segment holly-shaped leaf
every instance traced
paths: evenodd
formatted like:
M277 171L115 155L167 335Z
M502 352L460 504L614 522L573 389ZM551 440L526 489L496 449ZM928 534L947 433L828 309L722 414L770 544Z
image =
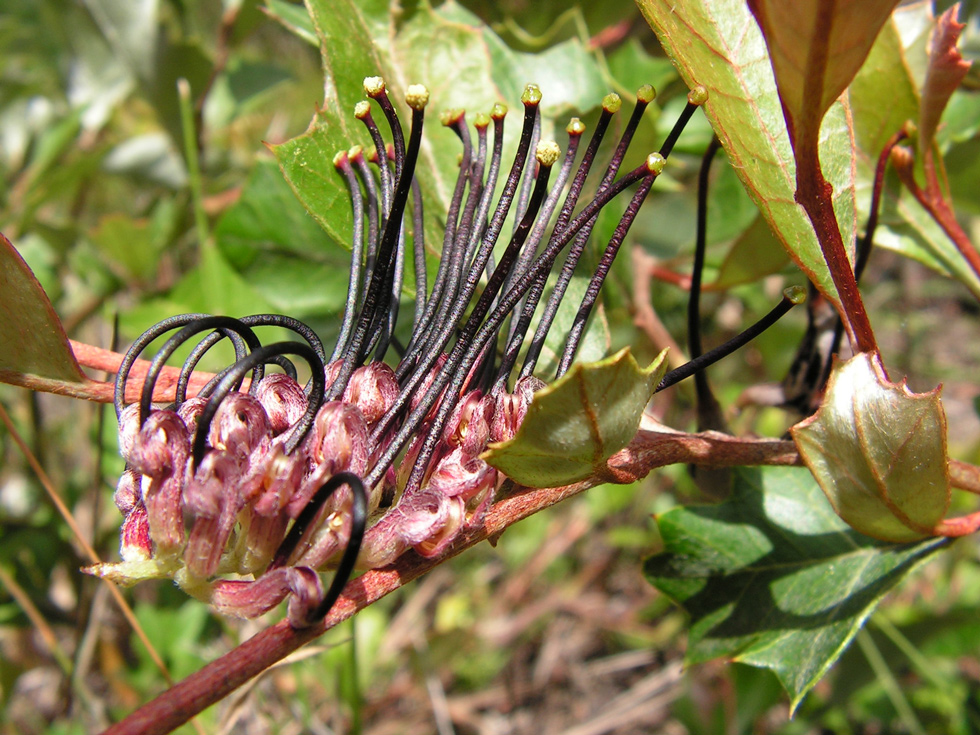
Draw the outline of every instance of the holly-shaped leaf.
M913 394L905 384L890 383L876 357L865 352L834 366L823 404L817 413L790 430L803 459L839 516L859 532L887 541L906 542L937 534L935 528L943 519L950 503L949 469L946 448L946 422L938 388L926 394Z
M605 466L606 460L629 443L637 433L642 413L667 369L665 350L645 369L641 369L626 347L616 354L596 363L577 363L559 380L536 393L517 435L509 441L491 445L482 458L516 482L531 487L557 487L585 479Z
M810 473L798 468L767 467L736 469L732 499L720 505L674 508L656 517L666 550L646 561L645 572L650 582L681 605L691 617L686 661L693 664L720 657L772 670L790 695L793 709L836 661L886 593L921 562L949 542L943 538L902 545L880 542L857 533L837 518Z
M73 354L62 325L49 300L29 267L7 238L0 233L0 346L0 381L53 392L71 392L70 384L88 383L88 379L82 372Z
M708 99L703 108L741 180L771 228L796 263L835 305L839 305L838 293L809 219L793 198L796 188L796 165L765 42L754 18L742 0L719 0L678 3L667 0L638 0L639 7L689 87L699 83L708 89ZM826 178L834 189L834 210L844 243L855 242L854 159L850 121L843 103L834 102L820 129L820 156Z
M439 113L448 109L465 109L470 120L478 113L488 113L496 102L517 108L508 113L507 126L519 125L521 91L528 82L541 86L545 136L554 135L550 118L596 107L608 90L593 55L577 40L566 41L538 54L522 54L509 49L491 29L463 7L451 2L437 8L422 3L398 16L391 14L387 3L346 0L309 0L308 5L320 43L325 76L324 104L304 134L273 148L283 172L299 198L336 244L349 248L352 229L349 194L343 177L334 170L334 155L357 144L373 150L366 128L353 114L355 104L366 97L362 80L380 75L407 131L410 120L403 98L408 84L423 83L430 93L417 172L424 202L426 243L442 243L442 224L456 179L461 145L455 134L438 122ZM509 168L518 137L513 131L505 137L503 162ZM387 139L387 125L376 105L371 113Z

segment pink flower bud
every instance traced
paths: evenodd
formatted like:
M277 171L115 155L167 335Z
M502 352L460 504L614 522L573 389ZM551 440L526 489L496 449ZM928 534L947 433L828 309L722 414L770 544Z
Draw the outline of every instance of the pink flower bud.
M245 540L245 549L240 562L241 572L254 572L266 567L284 538L287 525L291 519L286 510L289 499L302 483L307 459L298 451L288 455L283 453L281 444L274 442L264 460L255 486L244 499L246 504L251 506L251 513L240 514ZM246 482L250 489L253 483Z
M125 562L148 560L152 555L152 546L150 537L149 518L145 505L140 500L126 516L120 532L120 556Z
M331 499L329 506L336 509L324 516L322 520L315 524L315 529L288 562L292 565L297 565L320 569L339 551L346 546L350 536L350 492L345 488L341 488ZM346 498L336 498L337 493L344 493Z
M158 554L168 555L176 552L183 543L185 535L181 502L189 456L189 438L184 423L177 414L171 411L158 410L151 413L140 432L133 448L133 469L146 475L149 479L143 494L149 518L150 536L157 549Z
M243 504L239 490L242 471L241 461L231 453L219 450L211 450L205 457L194 476L188 480L184 494L185 507L192 515L194 519L184 552L184 558L188 571L194 576L206 578L214 574L236 523L236 517Z
M410 401L410 409L414 411L431 386L435 379L441 371L448 359L448 354L440 354L432 368L422 381L414 393ZM430 421L434 416L442 399L441 395L439 401L436 402L425 419L426 422Z
M223 399L215 415L210 428L209 442L212 447L225 450L241 458L246 458L263 442L267 443L272 437L265 411L260 403L250 395L242 393L231 393Z
M282 444L274 443L261 463L259 482L251 495L245 496L245 502L252 504L254 512L261 516L271 517L279 514L286 506L293 493L303 480L305 458L301 452L296 451L288 455L283 453Z
M308 401L302 387L297 381L283 373L270 373L264 377L257 387L256 397L266 412L269 425L274 435L280 434L298 421L306 410Z
M458 512L461 515L462 504L460 500L448 497L432 489L424 488L418 492L406 495L379 521L366 531L358 559L359 566L366 568L377 568L390 564L409 548L424 544L431 538L442 538L442 531L447 526L458 528L454 520Z
M522 423L535 392L546 386L543 382L532 376L528 376L518 381L513 394L507 393L502 391L494 396L495 403L492 417L490 421L490 433L489 442L500 442L507 441L513 438Z
M399 391L399 386L393 370L386 363L374 362L358 368L353 373L343 395L344 402L356 406L361 412L369 426L381 419L397 398Z
M140 432L139 415L140 405L136 403L125 406L119 417L118 440L120 453L126 462L131 465L133 461L133 450Z
M483 460L476 456L468 454L458 446L441 459L431 473L427 484L429 488L448 497L461 497L465 502L496 485L496 471Z
M204 409L208 402L208 398L194 397L183 402L178 410L178 414L184 422L190 436L192 437L195 435L200 417Z
M450 498L447 507L446 520L444 524L426 539L414 545L415 551L425 558L434 558L440 556L454 541L463 527L465 518L465 506L460 498Z
M363 417L358 409L339 401L333 401L323 405L318 412L312 429L302 448L313 464L310 476L290 500L289 513L291 517L296 517L322 483L332 475L345 471L351 471L359 475L364 474L368 464L368 431Z
M493 414L494 407L492 403L483 400L482 394L479 390L467 393L455 408L446 424L443 436L446 443L452 447L463 447L466 452L471 455L477 455L485 449L490 433L490 420Z
M282 567L265 574L254 581L220 580L211 585L209 601L216 611L222 614L242 618L255 618L267 612L277 605L292 591L294 597L290 601L288 611L289 620L296 628L308 625L308 619L324 596L319 576L308 568Z
M331 388L344 364L344 360L336 360L325 366L325 385L327 391Z
M113 499L117 508L124 517L127 516L138 503L142 503L142 476L138 473L130 469L123 472L119 479Z

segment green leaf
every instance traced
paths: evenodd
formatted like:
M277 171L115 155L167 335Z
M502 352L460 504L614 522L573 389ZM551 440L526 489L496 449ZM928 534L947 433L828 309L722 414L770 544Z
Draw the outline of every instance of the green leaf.
M631 38L606 56L611 76L628 92L632 94L643 84L650 84L659 92L677 79L677 72L667 58L650 56L637 38Z
M87 382L70 348L66 334L50 302L28 266L7 238L0 233L0 346L0 381L23 385L33 379L73 383Z
M541 351L536 372L539 376L553 376L558 366L569 333L575 320L593 273L586 268L584 272L574 274L570 280L563 299L559 306ZM605 311L600 302L599 307L591 317L575 358L581 362L592 362L600 360L607 356L610 349L611 337ZM536 319L528 330L532 335L537 326Z
M266 14L277 21L300 38L316 48L319 44L316 35L316 31L310 16L303 7L284 0L265 0L265 10Z
M763 218L759 216L734 242L720 267L718 275L713 285L718 288L723 289L746 283L753 283L766 276L781 271L789 262L786 254L774 236Z
M150 280L154 275L162 250L163 243L155 239L151 224L146 220L137 220L116 212L101 218L98 224L88 235L102 256L112 264L121 278L134 278L145 282Z
M733 497L724 504L671 509L657 518L666 551L647 560L644 570L649 581L683 607L691 616L687 660L691 664L721 657L774 671L791 698L793 710L840 656L886 592L925 559L949 542L938 538L904 546L880 542L855 532L837 518L810 473L798 468L767 467L735 469Z
M491 445L482 457L517 483L532 487L557 487L587 478L605 465L606 460L629 443L635 435L643 412L666 370L665 350L645 369L641 369L626 348L595 364L576 363L564 377L536 393L517 435L510 441Z
M742 0L678 3L665 0L638 0L641 9L688 86L703 85L710 91L704 109L745 187L778 238L795 261L833 303L839 306L839 299L812 226L802 209L795 203L796 166L764 40L754 19ZM827 180L833 185L835 214L845 243L855 242L853 159L850 124L843 105L834 102L821 127L820 157Z
M526 83L535 81L543 90L542 114L547 117L596 106L607 91L593 56L576 40L562 43L540 54L522 54L512 51L474 15L452 2L435 9L424 3L400 18L397 27L385 4L326 0L310 0L308 4L319 38L326 80L324 103L306 133L273 149L285 176L304 205L335 242L349 248L352 225L346 184L332 165L335 154L357 144L368 146L371 142L362 123L353 117L353 106L364 97L363 78L382 75L394 104L404 111L404 91L409 83L422 83L431 91L417 172L426 212L426 242L442 242L441 219L445 214L457 174L460 145L454 134L431 119L444 109L465 109L471 113L488 112L496 102L515 106ZM509 167L517 136L508 134L502 158ZM508 126L518 125L516 109L508 117ZM550 119L546 119L543 135L552 135ZM384 131L385 123L375 107L374 116ZM402 123L407 127L409 115L401 114Z
M220 248L235 261L248 260L261 250L275 250L318 259L327 258L346 269L350 258L324 238L322 230L297 199L274 162L262 159L253 169L239 199L221 218L215 228L214 234Z
M790 429L801 455L839 516L859 532L887 541L911 541L935 534L934 527L943 519L950 503L948 459L946 448L946 422L938 388L926 394L913 394L905 384L891 384L875 357L864 352L847 361L835 363L823 404L816 414Z
M121 314L120 321L123 334L135 336L141 334L148 324L152 324L175 314L196 312L242 316L273 311L272 305L240 274L233 269L219 249L212 243L207 243L201 250L200 263L187 273L167 296L147 301ZM178 349L174 361L185 353Z

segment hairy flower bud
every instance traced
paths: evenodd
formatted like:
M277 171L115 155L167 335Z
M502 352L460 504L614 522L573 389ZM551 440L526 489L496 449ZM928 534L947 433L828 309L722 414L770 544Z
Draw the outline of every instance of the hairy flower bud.
M307 400L302 387L297 381L283 373L272 373L265 376L258 386L256 392L256 398L264 409L268 419L269 426L274 435L280 434L298 421L307 408Z
M354 371L343 395L344 402L357 407L369 425L375 423L383 417L398 396L399 386L393 370L385 363L373 362Z
M368 444L368 432L365 419L359 409L342 401L333 401L323 405L318 412L309 439L309 455L315 466L329 476L347 470L361 475L366 468L369 451Z
M185 509L195 518L183 555L189 572L193 575L204 578L211 576L215 571L236 523L236 516L243 504L240 491L242 468L242 460L231 453L219 450L211 450L205 457L197 471L188 481L184 493Z
M175 552L182 546L185 536L181 503L183 487L190 454L188 433L183 422L177 414L171 411L154 411L147 419L133 447L133 468L147 476L150 480L144 491L144 501L149 516L150 536L160 554L167 555Z
M271 437L271 431L265 412L260 402L248 394L238 393L231 393L222 400L210 428L209 442L212 447L228 451L242 459L248 458L251 453L262 444L268 442Z
M496 471L480 458L464 451L461 447L457 447L442 458L431 473L427 486L449 497L462 497L465 501L494 486L496 481Z
M444 353L439 355L433 367L423 379L421 383L411 399L410 404L411 410L415 410L419 403L428 391L438 374L440 373L448 359L448 355ZM426 421L430 420L435 412L436 408L439 404L438 400L426 418Z
M196 432L199 420L208 402L208 398L199 397L195 397L185 401L178 410L178 414L183 421L187 429L189 436L193 437Z
M220 580L211 585L209 602L219 613L240 618L255 618L270 610L281 602L287 594L292 593L288 611L289 620L295 627L303 627L308 624L308 618L324 596L319 577L313 570L303 567L283 567L264 574L255 581L231 580Z
M115 504L117 508L124 517L127 516L138 503L142 503L142 482L140 474L132 470L127 469L120 477L113 498Z
M444 432L444 439L448 445L455 447L462 447L465 452L471 455L476 455L485 449L490 433L490 420L492 416L493 406L485 401L480 391L470 391L456 407L447 422Z
M141 428L139 421L140 407L138 402L125 407L119 417L118 422L118 442L121 455L129 466L133 464L134 450Z
M124 562L133 562L147 560L152 557L152 545L150 537L149 517L145 506L141 500L126 514L120 534L120 556Z
M534 393L545 385L542 381L532 376L528 376L518 380L513 394L502 391L493 396L494 401L493 414L490 423L490 433L489 442L503 442L512 439L517 432L526 414Z
M451 522L461 504L458 499L448 497L432 489L425 488L416 493L406 495L380 521L366 531L358 560L359 567L376 568L390 564L409 548L424 543L429 539L440 534L444 527Z

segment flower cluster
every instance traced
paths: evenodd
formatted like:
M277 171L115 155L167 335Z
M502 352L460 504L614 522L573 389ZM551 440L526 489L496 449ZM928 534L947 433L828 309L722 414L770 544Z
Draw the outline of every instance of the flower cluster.
M393 142L387 145L366 101L354 108L373 143L369 155L358 145L333 160L348 188L355 216L347 307L337 343L329 357L312 329L286 316L265 314L238 319L198 314L175 316L149 329L127 353L115 384L121 450L127 464L114 498L123 516L120 562L92 567L91 572L122 582L165 576L224 613L253 618L290 596L289 619L296 625L310 624L327 613L355 567L380 568L411 549L425 557L439 556L465 530L479 524L504 478L481 458L488 444L513 438L541 381L532 375L556 312L602 208L627 188L635 191L599 262L559 360L558 376L569 369L604 278L681 129L705 95L697 89L665 145L635 169L620 175L620 165L653 90L645 86L601 180L582 197L599 145L622 102L616 94L605 97L597 126L576 168L583 123L571 120L564 157L556 142L540 139L539 89L529 84L522 97L524 113L517 153L508 173L501 179L505 106L474 118L475 142L461 110L448 112L441 119L462 141L460 166L434 280L428 288L421 193L415 175L428 92L420 84L409 87L405 98L412 115L408 140L381 78L368 78L363 88L384 114ZM234 344L237 360L192 398L186 397L191 376L204 353L225 338ZM198 340L182 368L172 406L152 405L155 383L171 354L189 340ZM134 362L152 341L174 330L149 366L140 401L126 405L127 384ZM396 335L406 260L414 265L415 309L407 344ZM302 340L261 345L254 330L267 325L293 330ZM304 387L297 379L296 357L308 365L312 376ZM317 570L337 569L330 589L324 592ZM508 215L517 222L509 239L497 247ZM537 312L537 328L528 346L524 342ZM556 279L548 280L563 255ZM264 373L273 364L284 372Z

